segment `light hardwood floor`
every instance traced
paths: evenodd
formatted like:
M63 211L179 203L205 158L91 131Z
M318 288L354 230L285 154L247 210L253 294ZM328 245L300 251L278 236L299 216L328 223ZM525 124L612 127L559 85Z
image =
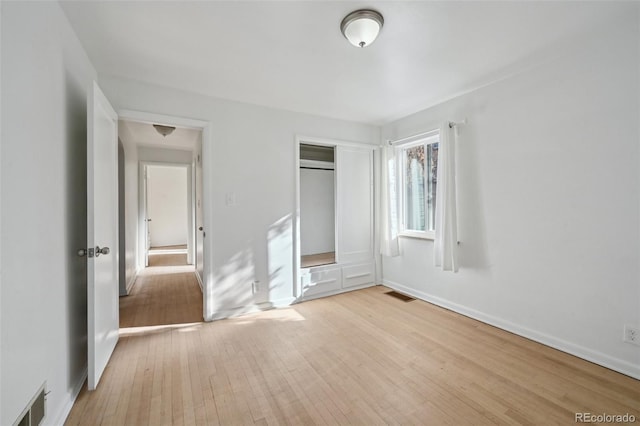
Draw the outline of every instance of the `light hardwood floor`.
M202 293L194 274L194 267L186 264L186 254L165 254L149 256L151 267L145 269L138 277L129 296L120 298L120 321L121 335L131 328L150 326L202 322Z
M335 252L329 252L325 253L322 253L310 255L301 256L301 267L304 268L323 265L331 264L335 263Z
M182 266L187 265L187 253L173 253L169 254L149 254L149 267L160 266Z
M124 325L120 341L96 391L83 389L68 418L67 425L175 425L357 424L366 425L385 424L472 425L489 424L574 424L575 412L619 414L630 413L640 420L640 381L418 300L404 302L384 294L388 289L380 286L274 310L211 323L198 323L190 311L201 310L201 299L167 294L163 297L176 298L176 304L150 303L156 288L169 293L176 277L186 285L198 285L180 272L171 278L153 274L138 283L131 305L122 307ZM183 310L185 324L143 328L139 326L159 323L158 317L174 322ZM157 310L176 310L175 317Z

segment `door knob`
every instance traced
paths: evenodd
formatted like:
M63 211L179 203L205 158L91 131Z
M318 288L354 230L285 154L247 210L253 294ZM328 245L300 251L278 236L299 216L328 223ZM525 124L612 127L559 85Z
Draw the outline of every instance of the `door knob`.
M105 247L101 248L98 246L96 246L95 253L95 257L99 257L100 254L106 255L110 253L110 251L109 247Z
M199 229L198 227L199 231L203 231L203 227L199 227Z

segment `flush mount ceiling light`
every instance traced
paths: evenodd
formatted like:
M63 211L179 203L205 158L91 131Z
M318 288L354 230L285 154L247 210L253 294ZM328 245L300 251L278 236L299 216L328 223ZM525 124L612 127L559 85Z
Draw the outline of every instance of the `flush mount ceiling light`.
M381 14L373 10L361 9L348 14L342 21L341 26L341 31L350 43L357 47L366 47L375 41L384 23L384 20Z
M159 134L160 134L164 137L165 137L171 134L176 128L177 127L163 125L155 124L153 124L153 126Z

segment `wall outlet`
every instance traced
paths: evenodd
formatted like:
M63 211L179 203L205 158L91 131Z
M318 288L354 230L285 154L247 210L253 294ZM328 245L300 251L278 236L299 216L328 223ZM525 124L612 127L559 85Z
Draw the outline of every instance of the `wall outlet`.
M234 192L227 192L225 195L225 202L226 206L230 206L230 207L238 205L237 204L237 200L236 193Z
M628 343L634 344L640 346L640 328L634 327L629 325L625 325L624 328L624 335L623 340Z

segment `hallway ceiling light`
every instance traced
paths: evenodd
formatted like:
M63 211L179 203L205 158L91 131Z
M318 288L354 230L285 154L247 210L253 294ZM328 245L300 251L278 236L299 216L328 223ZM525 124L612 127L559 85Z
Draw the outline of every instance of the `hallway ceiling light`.
M341 27L341 31L350 43L357 47L366 47L375 41L384 23L384 20L381 14L373 10L365 9L360 9L349 14L342 20Z
M157 124L153 124L153 126L159 134L160 134L164 137L165 137L171 134L176 128L177 127L171 126L161 125Z

